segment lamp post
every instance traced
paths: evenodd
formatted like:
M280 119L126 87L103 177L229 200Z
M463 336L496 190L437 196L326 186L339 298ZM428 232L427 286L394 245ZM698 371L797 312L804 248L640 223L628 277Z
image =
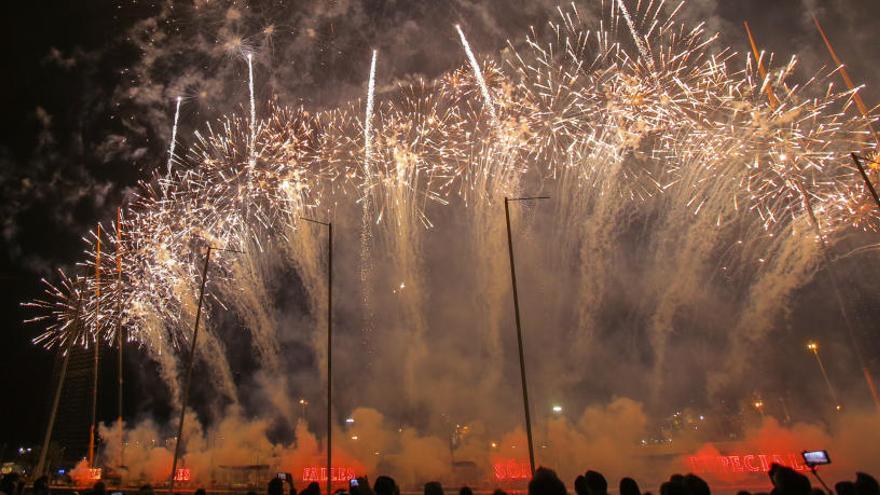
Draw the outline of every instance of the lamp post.
M203 266L200 290L197 307L197 312L195 316L194 328L185 378L177 436L175 440L175 446L168 494L173 495L177 466L181 451L183 430L185 417L185 413L188 403L190 386L195 356L199 325L203 303L204 294L206 286L210 257L212 251L220 251L241 252L237 250L218 248L208 245Z
M535 459L528 393L527 378L525 366L521 321L515 267L515 263L510 219L509 206L511 202L540 200L549 199L549 196L537 196L539 197L504 198L511 278L514 304L517 339L524 411L529 454L530 468L532 476L534 476L535 470Z
M830 380L823 362L819 354L819 348L818 343L814 341L810 341L807 345L807 349L815 356L822 375L835 406L835 411L839 411L843 408L838 400L837 395Z
M327 495L332 495L332 378L332 299L333 251L333 231L331 222L324 222L308 218L301 217L302 220L327 227L328 231L328 241L327 250L328 262L327 275L328 279L327 286L327 389L327 420L326 424L327 430L327 459L326 463L327 477Z

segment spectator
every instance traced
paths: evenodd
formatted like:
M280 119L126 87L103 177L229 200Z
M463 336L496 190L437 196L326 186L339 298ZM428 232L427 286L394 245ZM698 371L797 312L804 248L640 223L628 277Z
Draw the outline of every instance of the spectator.
M142 485L138 491L138 495L154 495L154 491L151 485L149 484L144 484L146 485Z
M199 488L195 490L194 495L207 495L206 492L207 491L203 488Z
M620 495L641 495L640 489L637 483L633 478L625 477L620 480L619 485L619 491Z
M660 495L688 495L686 490L683 482L678 482L671 478L670 481L664 482L660 487Z
M281 478L275 477L270 480L267 486L267 495L284 495L284 488L283 484L284 482ZM199 495L198 493L194 495Z
M607 490L608 486L607 481L601 473L595 471L589 470L584 475L586 482L587 491L588 495L608 495Z
M856 475L855 487L858 495L880 495L880 486L875 478L865 473L857 472Z
M350 490L351 495L375 495L371 488L369 484L369 480L365 477L358 477L350 486Z
M574 488L576 495L588 495L588 489L586 483L586 478L582 475L578 475L574 481Z
M394 479L388 476L378 476L374 484L373 489L376 495L400 495L400 491Z
M835 484L835 493L838 495L856 495L858 494L855 483L848 481L842 481Z
M774 463L770 467L768 474L774 487L770 495L810 495L811 489L811 485L809 479L790 468Z
M459 495L473 495L473 492L471 488L467 486L462 486L459 491Z
M540 466L536 471L532 479L528 485L528 495L567 495L566 489L564 484L558 477L554 471Z
M424 484L424 495L444 495L444 492L441 483L436 481L432 481Z
M495 489L492 495L508 495L505 491L499 488Z
M314 482L309 483L304 491L299 494L301 495L321 495L321 491L319 483L312 481Z
M701 478L693 474L689 474L683 477L683 483L688 495L712 495L708 484Z

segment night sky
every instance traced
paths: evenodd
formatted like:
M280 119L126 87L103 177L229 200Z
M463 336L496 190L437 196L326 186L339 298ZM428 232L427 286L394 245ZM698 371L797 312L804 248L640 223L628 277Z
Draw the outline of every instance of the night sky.
M41 293L40 277L52 278L55 268L70 267L81 257L81 236L99 220L109 221L134 184L154 169L163 167L173 106L164 88L173 86L187 69L203 89L231 74L229 60L201 62L186 55L172 56L144 71L143 40L138 38L146 21L160 15L160 32L192 31L198 25L210 33L214 20L197 16L181 1L180 16L162 14L164 4L155 1L7 1L0 23L6 49L3 57L0 123L0 217L2 224L0 323L0 445L39 442L48 409L53 355L29 343L40 328L22 323L28 313L18 305ZM447 53L437 47L455 40L451 24L465 19L475 51L493 54L504 47L505 37L518 38L528 24L544 22L553 5L550 1L440 1L327 0L320 2L245 2L242 11L254 13L254 23L242 27L242 35L256 35L265 18L274 21L281 33L275 42L280 56L309 60L296 68L298 80L282 75L260 87L263 94L276 93L282 99L324 109L358 94L369 59L365 47L378 46L382 48L385 79L402 78L418 73L433 77L465 62L458 50ZM807 15L811 8L817 12L855 81L868 84L863 95L871 107L880 101L880 50L872 24L880 15L880 3L873 0L692 0L682 10L686 20L706 20L710 29L721 31L724 42L744 54L748 49L741 21L748 20L760 44L782 60L795 53L802 59L804 75L831 63ZM182 118L188 132L200 122L229 108L244 93L222 94L188 107ZM312 22L322 27L319 44L300 47L294 35ZM157 97L129 91L138 87L158 88ZM311 50L328 54L320 62L307 55ZM321 2L336 10L329 13L315 7ZM127 410L140 411L138 405L128 403Z

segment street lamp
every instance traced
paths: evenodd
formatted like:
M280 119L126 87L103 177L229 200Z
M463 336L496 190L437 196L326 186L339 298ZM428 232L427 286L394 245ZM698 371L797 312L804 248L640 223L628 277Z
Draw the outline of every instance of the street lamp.
M225 251L238 253L242 252L236 250L221 248L216 248L208 244L202 272L202 276L200 290L195 318L194 327L183 391L178 431L175 442L175 447L170 478L169 493L173 493L177 470L177 466L181 451L185 413L188 403L190 386L195 356L196 346L201 316L201 312L206 284L211 252L214 251Z
M298 401L301 407L301 419L305 420L306 418L306 413L307 407L309 403L306 399L302 398Z
M819 354L819 348L818 343L814 341L810 341L807 345L808 350L813 353L816 359L822 375L828 389L830 395L835 405L835 410L838 411L842 410L842 406L838 400L836 392L829 378L823 362Z
M753 405L755 408L760 414L763 419L764 415L764 404L762 400L758 399L758 400L754 401Z
M529 452L530 468L533 477L535 473L535 461L533 439L528 396L521 323L516 277L514 255L509 209L509 203L516 201L529 201L549 199L549 196L538 196L540 197L504 198L509 254L512 288L514 303L519 358L524 411Z
M332 322L332 287L333 265L333 232L332 223L301 217L302 220L327 227L328 231L328 260L327 275L328 279L327 286L327 392L327 467L327 495L332 494L332 425Z

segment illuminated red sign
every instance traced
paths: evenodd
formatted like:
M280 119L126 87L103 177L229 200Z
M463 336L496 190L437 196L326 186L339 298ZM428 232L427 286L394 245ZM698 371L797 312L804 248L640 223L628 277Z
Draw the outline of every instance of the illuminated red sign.
M327 480L327 467L310 466L303 469L302 481L311 482L322 482ZM331 469L331 481L348 481L357 478L353 467L335 467Z
M809 469L802 463L800 454L790 453L782 454L755 454L733 455L699 455L689 456L687 460L693 472L698 473L732 473L765 472L769 471L770 464L775 463L786 466L798 471L805 471Z
M191 480L191 471L187 468L178 468L175 473L174 480L184 482Z
M510 480L525 480L531 478L531 472L530 465L528 462L511 459L493 463L493 471L495 479L499 481Z

